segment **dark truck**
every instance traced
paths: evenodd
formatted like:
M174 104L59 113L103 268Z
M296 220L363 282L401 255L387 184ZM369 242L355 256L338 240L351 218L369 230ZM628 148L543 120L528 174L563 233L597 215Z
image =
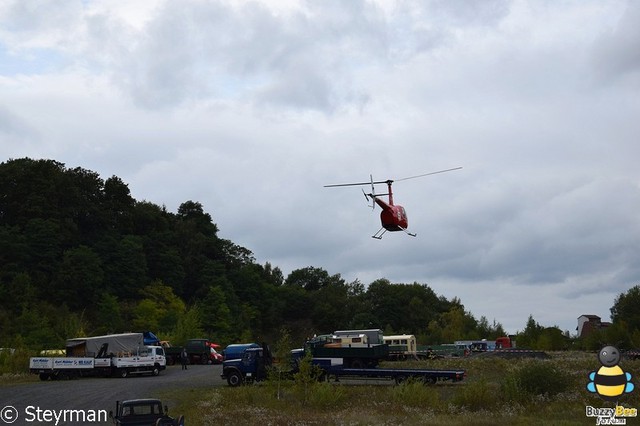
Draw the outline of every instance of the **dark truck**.
M156 399L132 399L134 400L116 401L116 412L109 412L109 416L115 425L130 426L184 426L184 416L180 416L176 419L169 416L167 407L162 405L160 400Z
M419 380L425 383L434 383L449 380L455 382L463 380L466 375L465 371L460 369L450 370L419 369L367 368L354 368L338 362L336 358L312 358L312 363L322 370L322 377L328 380L332 375L336 380L341 377L358 379L377 378L393 379L398 384L410 379ZM247 348L244 352L242 358L223 361L223 371L220 377L227 380L229 386L235 387L243 384L265 380L272 365L272 357L268 346L264 344L259 348ZM291 368L286 377L292 377L298 370L299 363L306 353L306 349L296 349L291 352Z
M214 349L214 344L207 339L190 339L185 343L184 347L187 351L189 364L209 364L220 363L222 358ZM181 361L182 346L171 346L167 341L162 342L165 351L165 355L168 365L179 364Z
M262 347L258 346L249 345L244 349L239 357L224 360L221 378L226 379L229 386L235 387L247 383L257 382L265 380L268 375L268 370L272 367L273 359L270 349L267 344L263 343Z
M357 337L334 335L323 335L312 338L305 343L305 348L310 351L314 359L318 359L333 360L333 364L337 363L349 368L373 368L377 366L381 360L388 358L389 354L389 345L375 340L376 343L361 343L361 339L366 341L366 337ZM363 333L358 336L365 336Z

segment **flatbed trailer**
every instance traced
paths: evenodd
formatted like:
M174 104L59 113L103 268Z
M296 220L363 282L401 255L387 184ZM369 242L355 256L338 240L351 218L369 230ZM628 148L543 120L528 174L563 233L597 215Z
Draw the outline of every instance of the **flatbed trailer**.
M440 381L447 381L458 382L463 380L466 375L465 370L408 369L382 368L345 368L342 366L324 364L314 359L313 363L319 366L324 372L328 381L333 377L337 382L340 378L371 379L389 379L393 380L398 384L402 383L408 380L416 380L428 384L434 384Z
M392 379L398 384L411 380L415 380L427 384L434 384L440 381L460 382L467 376L465 370L459 369L444 370L428 369L364 368L352 368L343 364L335 364L333 359L324 359L312 358L311 363L322 370L322 378L326 380L333 378L337 381L341 378L368 379ZM272 358L268 346L265 345L261 348L249 348L244 350L242 358L226 360L223 363L222 379L227 380L228 384L233 387L248 383L264 380L268 377L267 370L272 366ZM292 350L292 370L286 373L286 377L293 378L299 367L299 361L306 351L302 349Z

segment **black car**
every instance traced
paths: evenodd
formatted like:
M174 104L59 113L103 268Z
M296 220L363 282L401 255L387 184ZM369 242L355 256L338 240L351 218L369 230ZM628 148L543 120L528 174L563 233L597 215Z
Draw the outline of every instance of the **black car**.
M157 399L132 399L134 400L116 401L116 413L110 412L109 415L115 425L140 426L184 426L184 417L180 416L176 419L169 416L167 407L162 405L161 401Z

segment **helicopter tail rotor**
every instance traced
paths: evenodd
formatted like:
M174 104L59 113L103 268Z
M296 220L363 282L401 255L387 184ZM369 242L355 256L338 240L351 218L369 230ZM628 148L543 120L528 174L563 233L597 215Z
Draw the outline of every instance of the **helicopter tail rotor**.
M363 190L365 189L362 189L362 192L364 196L367 201L368 202L369 202L369 198L368 194Z
M368 194L367 199L370 197L372 200L372 205L370 206L374 211L376 203L375 202L375 196L376 198L374 183L372 175L370 173L371 188L371 192L372 193Z

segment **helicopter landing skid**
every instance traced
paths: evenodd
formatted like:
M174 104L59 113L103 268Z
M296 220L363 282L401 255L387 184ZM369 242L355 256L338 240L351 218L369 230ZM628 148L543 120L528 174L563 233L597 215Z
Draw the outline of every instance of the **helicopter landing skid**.
M372 238L379 239L379 240L382 239L382 235L388 231L383 227L373 235L372 234Z
M387 230L386 228L382 227L373 236L372 234L372 238L378 239L380 240ZM411 233L407 230L406 229L399 226L398 227L408 235L414 237L418 236L414 233Z

